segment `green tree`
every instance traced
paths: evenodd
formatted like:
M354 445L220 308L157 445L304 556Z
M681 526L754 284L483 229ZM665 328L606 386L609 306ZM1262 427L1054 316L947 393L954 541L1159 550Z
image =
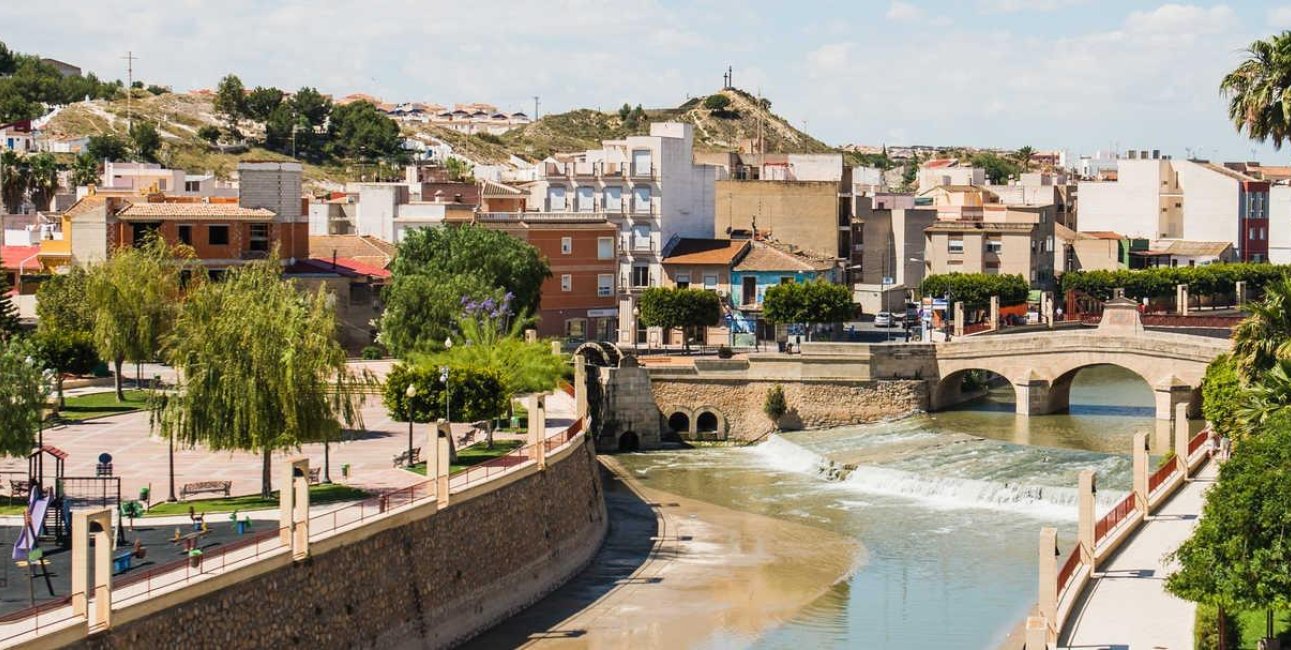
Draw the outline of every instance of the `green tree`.
M262 455L262 496L270 496L272 452L296 448L304 442L334 439L342 427L362 426L360 407L362 386L373 384L369 375L357 375L346 366L346 353L333 336L338 324L326 291L303 293L281 277L279 261L275 257L228 270L222 282L204 282L191 289L176 322L167 357L183 378L179 391L167 400L159 421L163 435L190 446L200 443L214 450L236 449L256 451Z
M1030 146L1023 146L1015 152L1015 160L1021 171L1029 171L1032 165L1031 160L1036 151Z
M129 148L124 140L112 134L89 136L86 149L89 155L96 161L121 161L127 159L129 152Z
M45 397L48 392L48 380L36 360L36 351L29 342L17 337L0 338L0 403L6 406L0 409L0 455L21 457L29 453L35 445Z
M763 302L763 312L766 319L772 323L803 324L837 323L853 318L856 310L851 300L851 293L846 286L830 283L821 278L809 282L782 284L771 287L766 290Z
M1244 131L1249 139L1269 142L1278 150L1291 135L1291 102L1286 101L1291 95L1291 31L1285 31L1267 39L1254 41L1246 50L1246 58L1222 79L1219 90L1228 100L1228 116L1239 133Z
M950 273L929 275L921 283L919 289L922 296L943 297L948 296L951 302L963 302L966 308L980 308L989 305L991 296L999 296L1001 306L1011 306L1025 303L1029 293L1029 285L1024 277L1016 274L1011 275Z
M157 154L160 149L162 142L160 135L153 123L146 120L139 120L134 122L130 130L130 136L134 158L146 162L157 162Z
M311 87L302 87L291 99L292 108L295 114L304 118L310 127L319 128L324 126L333 109L333 105L329 99Z
M335 156L358 160L372 160L398 156L401 152L401 138L398 125L369 102L358 101L333 108L328 126L329 150Z
M1216 358L1208 365L1201 384L1203 417L1210 422L1219 434L1237 438L1240 426L1238 412L1243 400L1243 393L1241 382L1235 369L1230 355L1226 354Z
M250 119L261 122L266 121L270 115L284 100L284 92L276 88L256 86L246 97L245 102L246 114Z
M284 102L275 107L265 121L265 147L273 151L286 154L295 153L295 141L301 120L295 113L289 104ZM307 133L313 134L305 127Z
M51 202L58 187L58 165L53 155L48 153L37 153L27 157L28 173L28 190L30 198L37 210L48 210Z
M10 150L0 152L0 196L8 213L17 213L21 211L21 205L27 193L30 177L30 169L25 158Z
M1270 419L1286 409L1291 402L1291 360L1278 360L1269 371L1264 372L1241 393L1237 411L1238 429L1239 437L1248 437L1262 431Z
M204 125L197 130L196 135L203 140L212 145L216 145L217 144L221 134L220 130L216 127L212 125Z
M141 247L120 247L104 262L90 267L86 280L86 299L94 321L92 335L98 355L114 365L117 400L124 401L122 366L125 360L141 363L161 357L162 338L170 331L180 299L180 275L186 269L185 258L188 254L180 249L172 249L159 237L150 237Z
M98 161L93 155L88 152L82 152L76 157L71 166L69 182L73 187L86 186L99 183L99 178Z
M538 314L541 285L551 275L547 260L530 244L501 232L474 225L456 227L414 229L401 242L392 270L392 282L385 294L386 309L381 319L381 343L398 357L414 350L434 350L449 332L455 329L465 298L501 300L507 292L513 294L513 310L523 314Z
M787 412L788 408L783 388L780 384L776 384L767 390L763 406L763 412L771 422L775 430L779 430L781 420Z
M474 180L474 176L473 165L462 159L450 155L446 160L445 164L445 168L451 180L458 182L469 182Z
M232 74L228 74L220 81L217 87L213 103L214 111L224 119L231 134L237 132L239 122L247 113L247 109L245 89L240 78Z
M1291 278L1282 277L1266 286L1263 300L1249 304L1247 317L1234 329L1232 358L1239 376L1248 383L1262 372L1271 368L1277 359L1291 359Z
M1208 490L1200 521L1191 536L1171 555L1180 568L1166 579L1166 590L1184 599L1218 607L1222 618L1224 610L1268 610L1291 606L1291 540L1285 532L1291 528L1291 483L1286 476L1291 463L1291 414L1284 412L1269 419L1260 435L1248 438L1231 458L1221 466L1218 481Z
M20 326L17 308L12 302L10 294L12 289L9 285L7 273L0 273L0 339L13 338L19 331Z
M46 367L55 372L55 382L60 408L63 404L63 374L83 374L91 371L98 361L93 338L94 323L93 314L86 300L87 275L82 266L72 266L66 274L53 275L42 283L37 292L37 324L36 343Z
M65 407L64 390L64 378L66 374L81 375L91 372L99 361L91 335L85 332L68 332L39 328L33 340L37 355L43 367L52 373L59 408Z
M722 312L720 298L713 292L700 289L684 288L651 287L642 292L638 303L640 311L639 321L646 326L664 328L665 331L677 328L683 329L684 346L688 349L691 335L697 328L717 325L721 318Z
M448 365L447 387L441 373L441 367L428 358L411 364L402 363L395 366L387 377L383 395L383 402L393 418L407 420L410 414L413 422L433 422L441 418L461 422L471 422L496 419L506 411L509 400L498 372L491 368L460 365ZM415 394L410 399L406 392L409 385L415 386ZM488 442L491 448L492 439L490 426Z
M718 93L707 97L703 103L703 107L713 112L721 112L731 105L731 100L726 95Z
M17 60L13 52L2 42L0 42L0 75L10 75L16 70L17 64Z
M981 152L969 158L973 167L982 167L987 178L994 184L1004 184L1021 173L1022 167L1014 161L991 152Z

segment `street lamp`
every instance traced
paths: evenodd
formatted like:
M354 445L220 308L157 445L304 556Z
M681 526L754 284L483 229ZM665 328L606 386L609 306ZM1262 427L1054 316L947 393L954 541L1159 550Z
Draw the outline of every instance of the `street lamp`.
M449 425L451 434L451 392L449 392L449 370L448 366L442 366L439 368L440 374L440 382L444 385L445 395L445 405L446 411L445 416L445 420Z
M413 455L413 421L411 400L416 396L417 390L415 384L409 384L405 392L406 399L406 415L408 419L408 437L407 464L411 466Z

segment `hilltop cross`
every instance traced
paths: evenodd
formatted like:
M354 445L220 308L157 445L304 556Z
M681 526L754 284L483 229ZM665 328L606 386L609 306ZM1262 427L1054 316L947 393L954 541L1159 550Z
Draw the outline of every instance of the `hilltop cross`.
M733 87L733 68L728 65L728 69L723 76L724 80L723 88L725 89Z

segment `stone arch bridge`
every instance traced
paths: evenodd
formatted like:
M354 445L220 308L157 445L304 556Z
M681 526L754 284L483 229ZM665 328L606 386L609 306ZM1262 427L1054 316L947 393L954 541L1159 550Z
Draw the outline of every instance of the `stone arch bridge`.
M1003 377L1015 388L1017 413L1031 416L1067 410L1072 382L1079 371L1092 366L1111 365L1127 369L1142 378L1155 393L1155 415L1160 420L1171 420L1175 404L1187 403L1193 415L1200 410L1199 386L1208 363L1231 348L1227 339L1143 330L1133 301L1108 302L1103 320L1097 328L1069 329L1033 333L977 335L937 344L877 345L842 343L806 343L800 355L752 354L742 359L696 359L692 366L649 367L650 390L659 411L660 429L680 434L696 432L699 413L711 413L705 424L717 421L723 438L756 439L772 428L761 412L767 389L782 385L791 410L790 420L780 424L791 428L841 426L900 416L916 410L942 411L974 396L963 391L963 381L970 371L986 371Z

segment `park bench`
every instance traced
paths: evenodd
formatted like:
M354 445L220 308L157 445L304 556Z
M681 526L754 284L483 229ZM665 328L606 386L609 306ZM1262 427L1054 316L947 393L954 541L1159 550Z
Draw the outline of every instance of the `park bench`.
M180 493L180 499L186 499L193 494L212 492L220 492L226 497L230 495L232 481L204 481L184 484L181 488Z
M310 468L309 471L309 484L319 484L320 478L321 468Z
M420 447L416 447L411 450L411 458L408 450L401 452L393 457L393 466L395 467L416 465L420 460Z
M30 485L29 481L21 480L9 480L11 490L10 494L11 498L16 499L26 498L29 495Z

